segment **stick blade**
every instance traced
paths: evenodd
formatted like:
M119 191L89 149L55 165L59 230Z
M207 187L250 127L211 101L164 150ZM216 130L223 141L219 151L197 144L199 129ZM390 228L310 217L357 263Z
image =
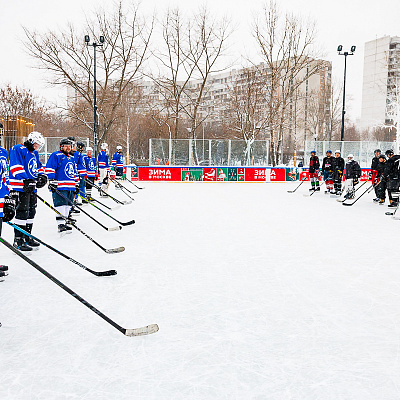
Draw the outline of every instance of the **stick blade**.
M107 271L102 271L97 273L96 275L99 276L112 276L117 274L117 271L115 270L109 270Z
M121 221L121 225L126 226L130 225L135 224L135 220L132 220L130 221L122 223Z
M152 324L144 327L132 329L126 329L125 331L125 335L128 336L140 336L152 334L158 331L159 329L158 325L156 324Z
M344 203L343 201L342 205L347 206L351 206L354 204L352 203Z
M105 252L109 254L119 253L125 251L125 247L122 246L117 248L111 249L106 249Z
M132 203L132 200L128 201L121 201L121 202L123 205L127 205Z
M115 227L107 228L108 231L118 231L122 229L122 226L117 226Z

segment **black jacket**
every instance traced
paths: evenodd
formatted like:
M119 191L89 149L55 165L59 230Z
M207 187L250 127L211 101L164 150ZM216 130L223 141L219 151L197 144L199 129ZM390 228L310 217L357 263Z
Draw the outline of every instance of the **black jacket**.
M371 165L371 171L378 170L377 168L379 164L379 159L378 157L374 157L372 160Z
M352 159L352 160L346 162L346 172L345 177L346 179L350 179L359 178L361 175L361 169L359 165L356 161Z
M331 155L331 157L324 157L322 164L322 171L333 172L334 168L334 159Z
M319 170L320 166L319 159L317 156L313 156L310 158L309 169L309 173L313 173Z
M378 163L375 168L375 169L377 172L377 177L379 178L383 173L386 166L386 162L378 162Z
M382 176L386 179L390 180L399 179L399 169L400 155L394 155L391 157L387 159L389 160L386 161L384 170Z
M343 158L341 157L335 157L334 160L334 171L337 172L341 171L343 173L345 166L345 162Z

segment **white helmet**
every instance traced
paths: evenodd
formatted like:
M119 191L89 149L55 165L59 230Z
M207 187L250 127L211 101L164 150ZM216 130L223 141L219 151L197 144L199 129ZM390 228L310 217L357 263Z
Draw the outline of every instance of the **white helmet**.
M45 141L43 135L39 132L34 131L30 133L29 134L27 140L28 141L33 144L39 144L40 146L38 150L39 150L45 145Z
M354 155L353 154L349 154L347 158L349 159L353 159L354 157Z
M122 146L118 146L117 145L116 150L122 150Z
M89 146L86 148L87 153L89 151L93 152L93 148Z
M106 150L108 147L107 143L102 143L101 145L101 149L104 150Z
M341 151L340 150L336 150L335 153L336 154L337 153L341 154Z

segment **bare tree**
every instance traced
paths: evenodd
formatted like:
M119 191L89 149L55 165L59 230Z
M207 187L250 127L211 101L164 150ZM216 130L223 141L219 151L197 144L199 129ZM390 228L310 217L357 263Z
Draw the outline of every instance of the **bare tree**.
M318 72L324 61L319 61L313 47L316 36L314 22L304 22L299 18L291 14L281 15L275 2L272 0L264 6L263 15L255 21L253 32L262 58L264 62L267 75L267 84L268 94L265 106L270 135L270 151L272 164L276 165L279 161L285 132L291 119L290 114L290 105L296 91L305 81Z
M131 84L140 77L142 67L147 57L150 39L153 29L153 20L147 21L139 13L138 4L126 8L121 0L114 12L98 11L94 16L93 20L88 20L85 28L78 31L71 23L64 32L52 31L41 33L24 28L26 36L25 44L29 54L39 62L38 67L51 72L49 83L56 85L62 85L70 88L73 94L70 99L76 98L67 107L68 115L81 123L89 129L93 129L93 119L91 111L93 107L93 88L95 83L98 87L99 139L106 140L112 127L121 115L121 104L123 93L129 90ZM93 59L90 48L86 46L83 39L84 34L90 34L93 40L97 39L99 34L105 37L104 46L96 48L99 53L97 82L93 82Z

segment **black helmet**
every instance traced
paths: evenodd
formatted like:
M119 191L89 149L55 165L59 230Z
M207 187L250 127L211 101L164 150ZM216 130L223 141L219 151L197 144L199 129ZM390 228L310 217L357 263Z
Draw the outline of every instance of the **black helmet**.
M390 150L386 150L385 154L387 155L385 156L389 156L394 154L393 150L389 149Z
M80 151L84 150L85 146L86 145L82 142L80 141L79 140L76 144L77 149Z
M64 146L65 145L72 145L72 141L68 138L62 138L60 141L60 147Z
M381 153L381 150L380 149L376 149L375 151L374 149L374 153L378 152Z
M382 159L381 158L385 160L386 160L386 156L384 154L380 154L378 157L378 159Z

